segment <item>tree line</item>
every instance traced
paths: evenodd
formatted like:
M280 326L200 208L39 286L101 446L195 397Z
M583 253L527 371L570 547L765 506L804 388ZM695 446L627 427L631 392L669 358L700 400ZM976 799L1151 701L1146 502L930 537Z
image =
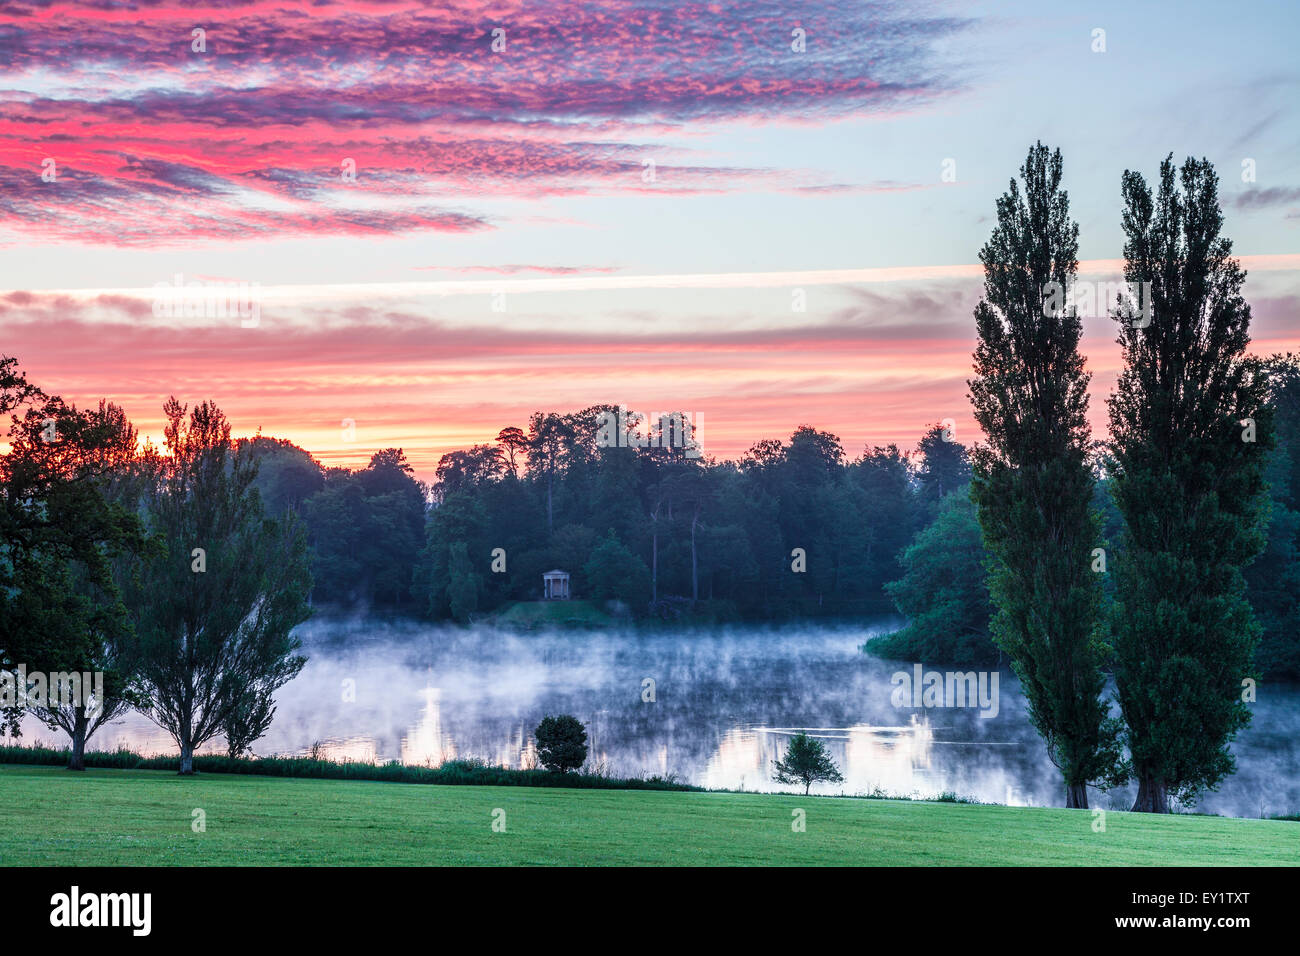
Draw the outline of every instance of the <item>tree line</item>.
M899 575L898 554L914 532L928 521L945 491L958 487L970 471L961 445L943 440L936 425L922 441L918 467L898 446L872 447L851 459L835 435L802 425L787 440L758 441L738 462L691 457L671 441L600 443L596 427L617 412L614 405L597 405L572 413L534 413L526 428L506 427L494 443L444 455L437 469L425 546L415 573L415 587L425 614L464 621L512 602L539 598L542 573L553 568L570 572L572 594L597 601L617 601L637 616L660 620L727 621L876 616L893 611L883 586ZM655 432L689 420L680 414L636 426Z

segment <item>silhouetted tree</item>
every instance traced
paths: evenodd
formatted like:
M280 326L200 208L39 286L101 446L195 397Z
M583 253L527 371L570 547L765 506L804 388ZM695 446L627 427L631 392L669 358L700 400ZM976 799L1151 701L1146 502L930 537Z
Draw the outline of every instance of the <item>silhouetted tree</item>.
M502 448L509 466L510 474L514 476L518 476L518 457L520 453L526 453L529 443L526 434L516 426L508 426L500 431L496 439Z

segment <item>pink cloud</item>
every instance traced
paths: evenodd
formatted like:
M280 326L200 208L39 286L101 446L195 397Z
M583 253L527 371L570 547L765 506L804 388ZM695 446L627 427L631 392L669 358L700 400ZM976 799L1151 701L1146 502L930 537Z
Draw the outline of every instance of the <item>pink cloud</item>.
M963 21L909 14L902 4L861 5L842 0L796 15L776 0L731 0L670 6L644 0L621 4L453 3L212 2L197 8L172 0L142 0L127 6L19 0L0 9L0 89L9 88L0 125L0 218L42 239L149 245L309 234L359 235L488 228L488 218L471 208L449 208L446 196L527 198L645 192L701 193L761 189L837 192L912 188L908 184L826 182L814 172L701 165L688 151L657 139L724 121L797 121L908 108L932 100L950 88L936 65L935 44L964 30ZM642 182L642 159L653 150L658 166L654 183ZM60 170L55 183L41 180L42 163L49 157ZM807 32L806 52L790 50L794 26ZM394 198L410 202L399 215L379 207ZM191 48L194 27L206 30L202 53ZM355 179L342 171L344 159L355 162Z

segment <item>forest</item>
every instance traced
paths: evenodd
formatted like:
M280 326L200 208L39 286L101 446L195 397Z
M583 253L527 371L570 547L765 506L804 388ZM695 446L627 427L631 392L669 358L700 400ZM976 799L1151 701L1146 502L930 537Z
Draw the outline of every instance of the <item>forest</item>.
M738 462L690 457L673 441L604 448L596 433L607 404L570 413L536 412L524 427L504 426L495 441L443 455L432 487L415 480L400 448L380 450L365 469L326 468L288 441L254 437L239 444L260 463L256 485L269 512L296 511L307 528L316 603L353 605L465 622L540 595L543 571L568 570L575 598L619 602L637 619L702 623L864 618L898 613L907 623L898 633L877 641L872 649L904 659L983 665L1004 659L990 638L986 554L970 493L971 468L966 448L941 424L932 425L911 448L873 446L852 457L835 435L804 425L785 440L758 440ZM1267 359L1277 435L1267 470L1271 508L1266 549L1246 570L1250 597L1264 633L1256 659L1266 676L1300 680L1300 358L1289 355ZM1090 461L1096 482L1094 497L1109 561L1122 560L1121 520L1109 493L1107 453L1099 445ZM665 415L652 429L686 419Z

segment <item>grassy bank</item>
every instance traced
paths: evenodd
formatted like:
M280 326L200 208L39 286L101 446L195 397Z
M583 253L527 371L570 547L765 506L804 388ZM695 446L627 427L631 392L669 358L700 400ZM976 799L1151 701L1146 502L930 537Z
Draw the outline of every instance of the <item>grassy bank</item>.
M525 601L512 603L487 619L498 626L527 630L576 628L581 629L593 629L613 626L617 620L605 610L591 602L583 600Z
M916 865L1294 865L1300 861L1300 825L1279 821L1106 813L1106 832L1095 832L1089 811L728 793L582 790L511 787L449 787L214 774L191 777L145 770L92 770L80 775L52 767L0 765L0 860L9 865L307 865L555 864ZM806 832L792 832L794 810L806 812ZM193 832L194 810L202 810L206 831ZM495 812L504 810L505 832L492 831Z
M619 789L694 790L699 788L658 776L623 778L597 773L571 773L562 775L542 770L519 770L490 765L476 760L451 760L436 767L355 761L333 761L311 757L265 757L233 758L223 755L201 755L194 756L194 769L200 773L209 773L344 780L364 780L397 783L444 785L555 787L574 789ZM175 755L144 757L122 748L116 751L87 751L83 757L87 769L155 770L178 772L180 758ZM20 764L66 768L70 751L39 746L0 746L0 764Z

